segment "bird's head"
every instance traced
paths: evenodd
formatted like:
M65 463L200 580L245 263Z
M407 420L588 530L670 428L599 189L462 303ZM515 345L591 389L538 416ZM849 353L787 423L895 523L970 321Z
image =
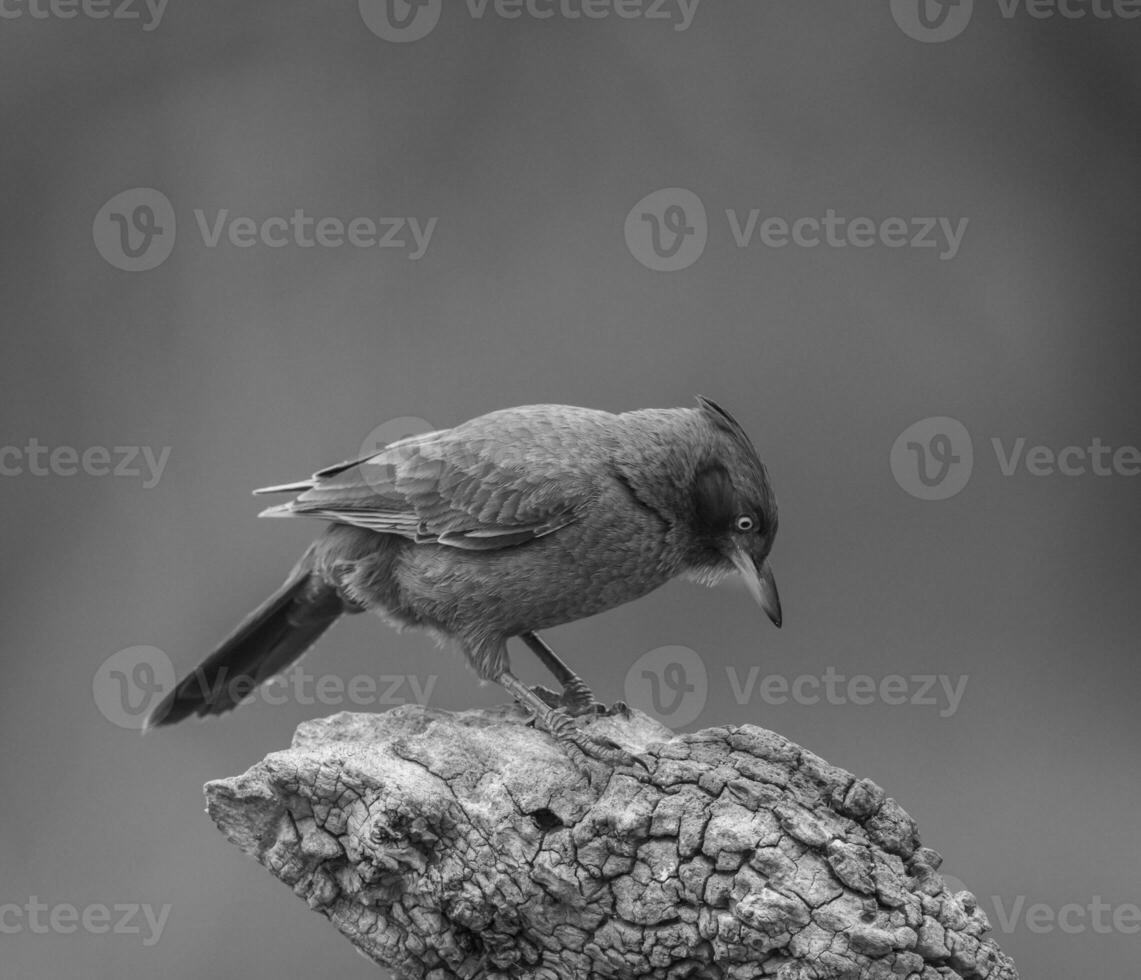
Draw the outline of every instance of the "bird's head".
M740 424L727 412L708 399L699 396L699 412L710 438L693 474L689 495L691 502L690 526L694 543L694 562L696 575L714 579L734 569L741 574L750 592L776 626L780 627L782 620L780 599L768 558L777 530L777 506L766 468Z

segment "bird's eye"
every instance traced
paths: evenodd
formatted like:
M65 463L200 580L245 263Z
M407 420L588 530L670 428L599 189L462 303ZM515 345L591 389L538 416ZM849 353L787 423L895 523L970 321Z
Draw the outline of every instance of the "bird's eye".
M741 515L736 518L735 525L737 531L742 532L748 532L753 530L756 525L755 520L750 515Z

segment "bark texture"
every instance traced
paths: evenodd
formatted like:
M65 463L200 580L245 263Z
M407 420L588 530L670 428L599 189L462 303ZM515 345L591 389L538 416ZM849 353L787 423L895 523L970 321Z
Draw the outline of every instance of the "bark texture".
M208 811L224 834L329 919L360 951L404 978L520 978L552 980L594 978L852 980L1017 980L1014 964L984 934L989 924L968 891L949 895L938 872L939 854L921 846L913 819L874 782L857 778L772 732L751 726L729 726L676 736L638 712L599 718L591 728L644 757L649 771L613 767L567 754L550 736L527 725L516 708L454 713L408 705L382 714L340 714L300 726L290 749L272 754L243 775L207 784Z

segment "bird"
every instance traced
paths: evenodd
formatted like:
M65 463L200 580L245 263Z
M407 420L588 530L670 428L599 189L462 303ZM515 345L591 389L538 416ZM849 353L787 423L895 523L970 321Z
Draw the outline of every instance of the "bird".
M620 413L563 405L539 404L497 410L449 428L406 437L365 456L319 470L306 480L254 490L255 494L290 494L292 499L264 510L259 517L320 519L328 523L277 590L238 625L217 649L169 692L148 717L146 729L227 712L304 654L342 615L373 611L398 629L419 628L459 647L479 679L497 683L563 745L615 764L631 760L619 745L579 724L583 716L606 711L587 683L558 656L538 633L637 600L678 576L711 586L737 572L775 627L782 626L781 601L768 559L778 527L777 503L767 470L741 423L712 400L698 395L695 407L641 409ZM517 637L529 648L563 688L562 694L526 686L512 671L506 644Z

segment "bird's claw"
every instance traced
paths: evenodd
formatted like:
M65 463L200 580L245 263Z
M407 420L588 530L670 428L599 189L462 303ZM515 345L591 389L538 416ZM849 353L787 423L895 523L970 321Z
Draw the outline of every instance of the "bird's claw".
M545 720L547 728L557 740L574 745L587 756L611 765L636 766L646 767L642 761L609 738L592 734L578 727L573 717L562 709L555 709Z
M623 700L618 700L608 708L603 707L602 713L609 716L620 715L624 718L629 718L632 712L627 703Z
M530 690L548 706L553 709L563 709L568 714L574 717L589 715L605 715L613 712L598 701L589 687L580 679L576 677L567 683L561 695L542 685L531 686Z
M566 682L559 706L572 716L578 716L592 714L606 714L606 706L599 702L588 685L577 676Z

